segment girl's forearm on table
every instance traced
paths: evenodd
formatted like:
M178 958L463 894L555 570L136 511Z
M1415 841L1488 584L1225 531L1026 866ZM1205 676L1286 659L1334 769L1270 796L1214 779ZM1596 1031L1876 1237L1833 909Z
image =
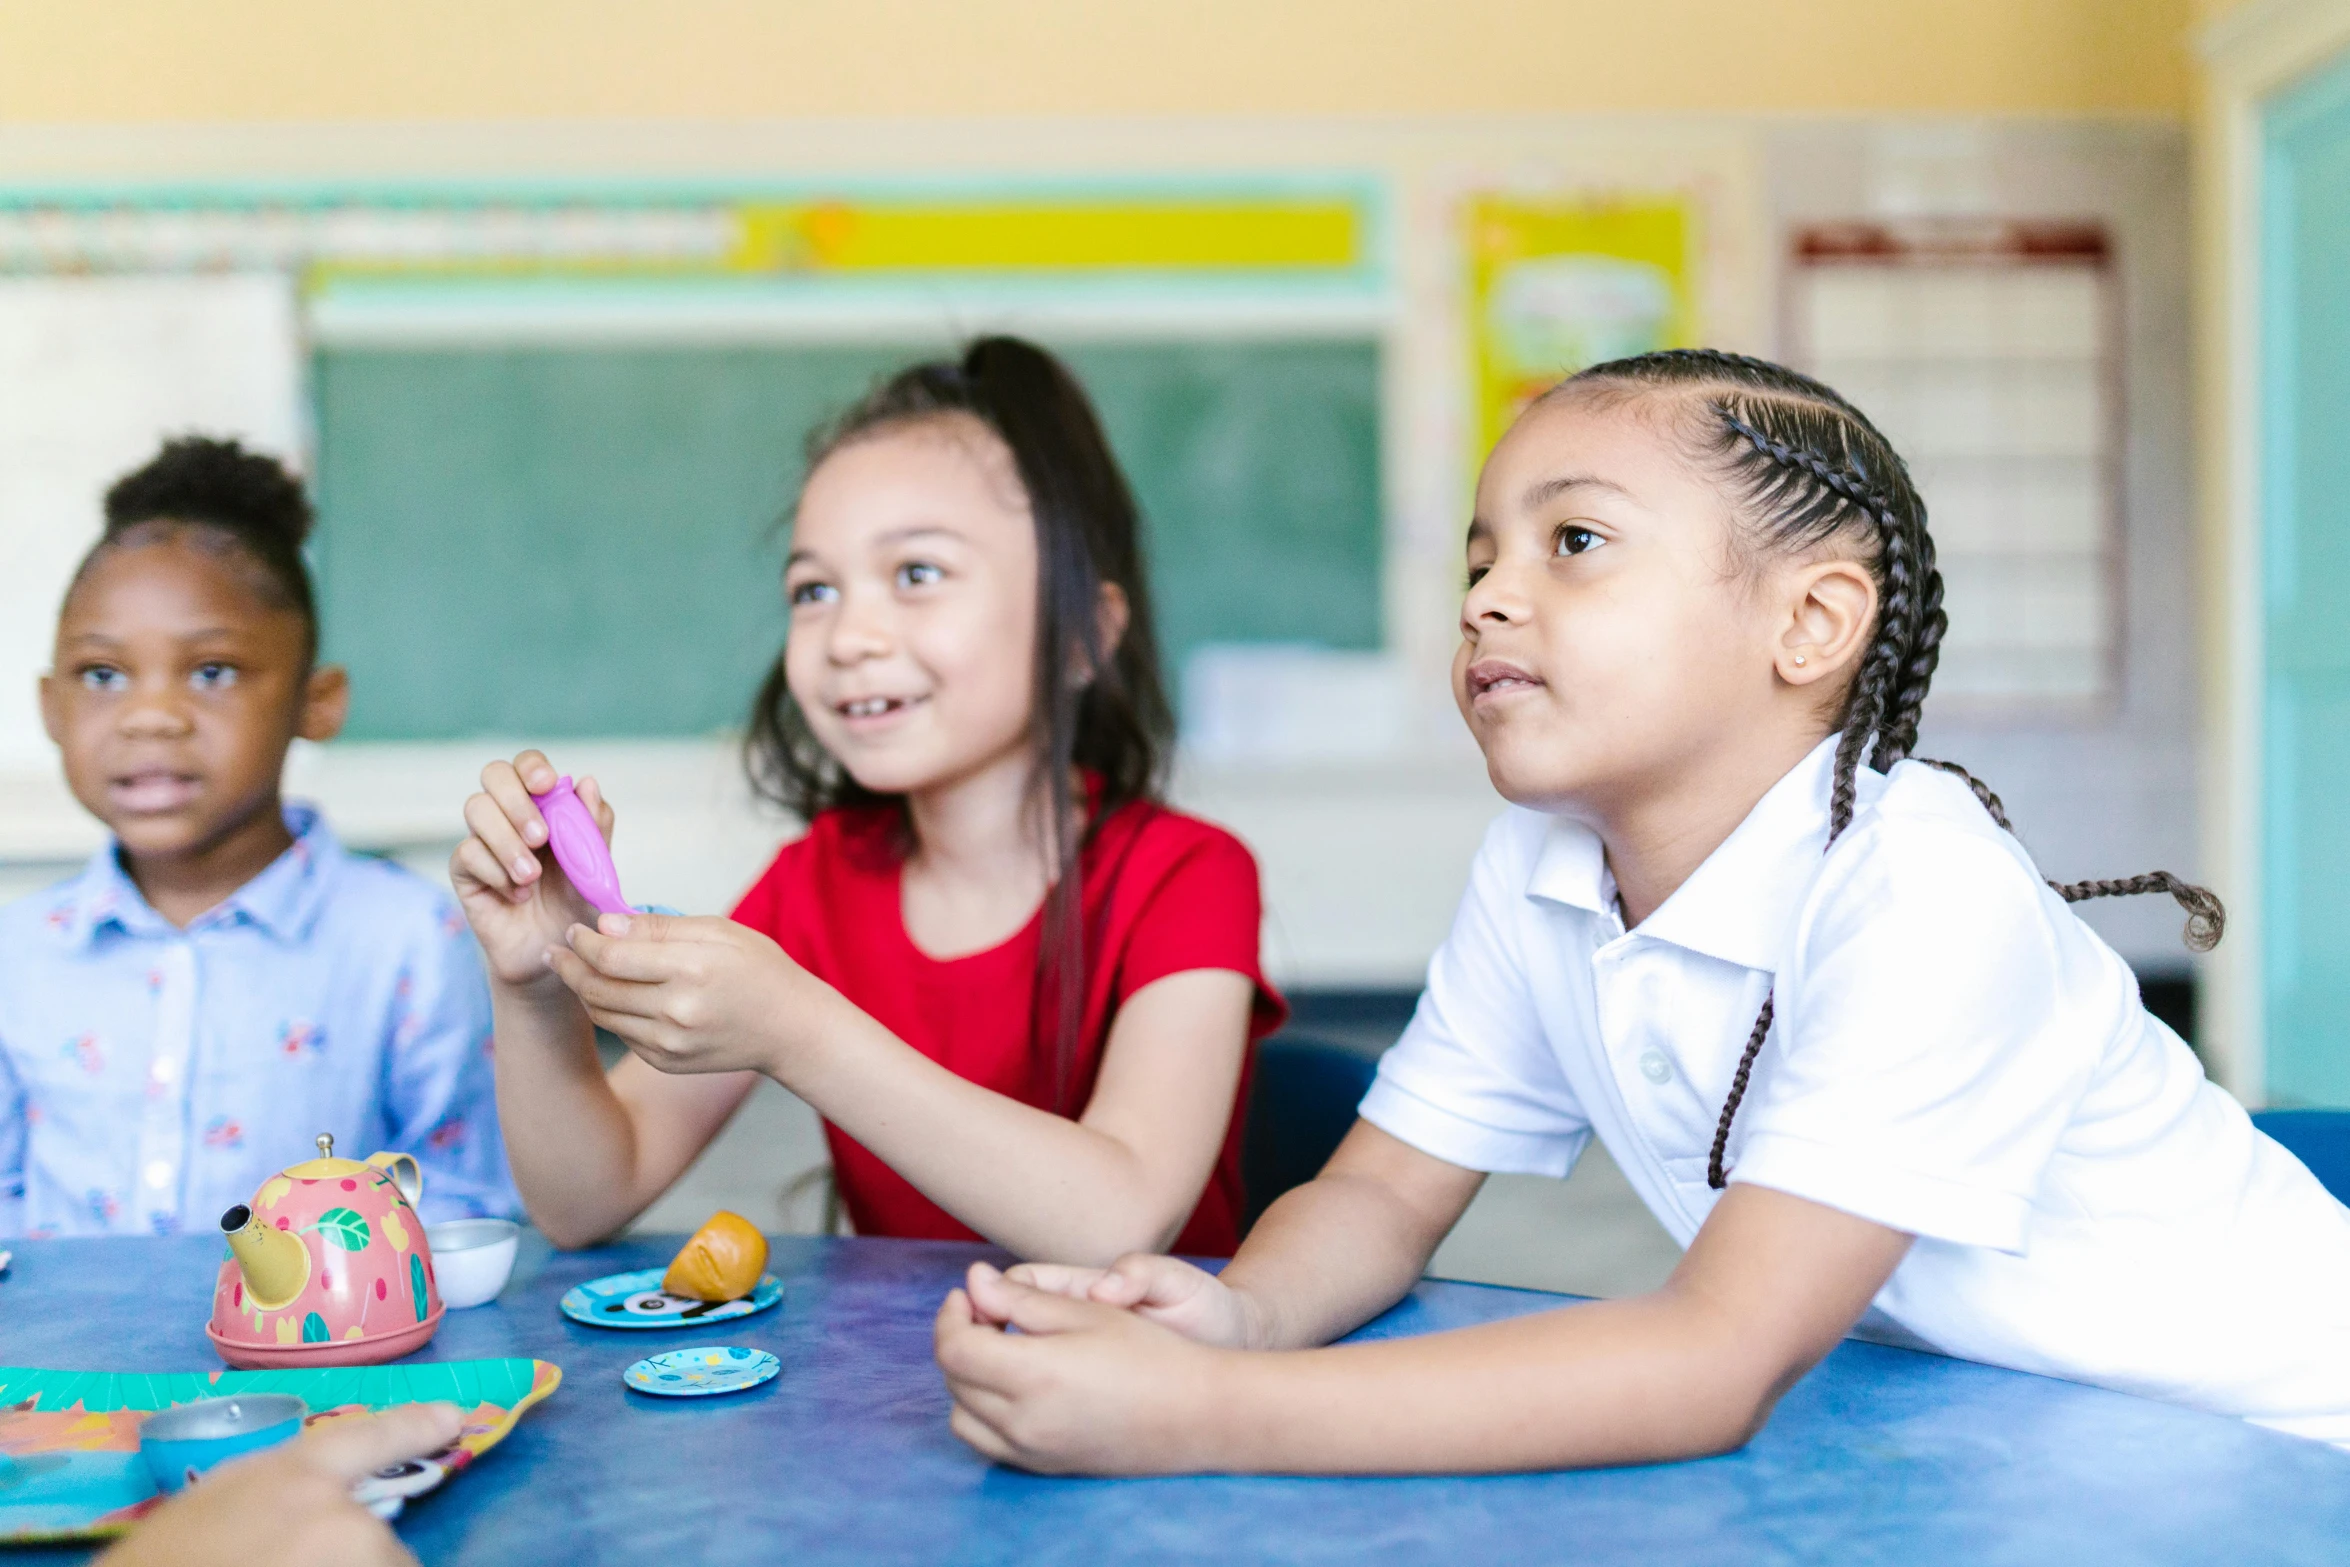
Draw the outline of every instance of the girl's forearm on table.
M1667 1461L1727 1451L1750 1438L1782 1395L1850 1330L1906 1255L1913 1237L1841 1211L1765 1187L1733 1182L1664 1286L1638 1298L1586 1304L1451 1333L1267 1355L1217 1351L1204 1416L1214 1450L1206 1467L1322 1472L1515 1470ZM1443 1179L1443 1167L1360 1125L1333 1163L1389 1172L1392 1198L1432 1219L1459 1188ZM1273 1255L1282 1264L1344 1265L1292 1243ZM1252 1292L1262 1285L1252 1268L1239 1282ZM1253 1260L1255 1236L1233 1268Z
M1728 1323L1712 1320L1708 1308L1665 1292L1630 1300L1594 1303L1454 1332L1285 1353L1220 1352L1203 1397L1207 1467L1242 1472L1339 1474L1486 1472L1601 1466L1675 1460L1729 1451L1748 1439L1767 1415L1780 1387L1739 1353Z
M1344 1173L1328 1173L1285 1194L1264 1212L1234 1260L1222 1272L1223 1281L1245 1298L1257 1329L1253 1349L1300 1350L1329 1343L1393 1306L1417 1282L1448 1225L1432 1228L1405 1207L1385 1184Z

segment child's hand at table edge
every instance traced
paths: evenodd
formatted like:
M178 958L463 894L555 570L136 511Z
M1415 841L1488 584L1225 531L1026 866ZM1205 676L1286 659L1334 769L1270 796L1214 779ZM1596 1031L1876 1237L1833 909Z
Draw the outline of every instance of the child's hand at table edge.
M319 1423L290 1443L222 1465L139 1522L130 1535L98 1559L96 1567L305 1567L331 1562L340 1567L389 1567L416 1562L388 1527L351 1498L352 1484L381 1468L438 1451L458 1439L463 1413L452 1403L399 1405L372 1416L350 1415Z
M548 827L531 794L552 789L560 775L545 755L534 749L487 765L480 776L481 790L467 799L463 814L470 834L453 853L450 864L451 883L480 944L492 981L515 988L534 989L550 983L544 954L561 943L569 926L596 917L596 911L574 890L550 851ZM609 843L615 818L593 777L581 777L575 789Z
M983 1262L972 1264L965 1283L977 1317L999 1327L1007 1321L1015 1295L1012 1284L1062 1297L1125 1309L1200 1343L1227 1348L1261 1348L1267 1342L1251 1299L1204 1270L1171 1256L1130 1252L1105 1269L1046 1263L1021 1263L1004 1273Z
M775 1074L793 1035L792 1024L805 1019L829 988L812 979L772 939L722 916L606 915L593 927L575 923L547 955L547 963L579 1000L596 1025L618 1036L641 1060L667 1074L690 1074L746 1070Z
M1058 1295L998 1277L995 1299L1006 1315L1000 1322L982 1319L964 1289L950 1291L934 1322L934 1353L953 1399L949 1426L960 1439L990 1460L1037 1472L1124 1475L1194 1472L1214 1465L1201 1445L1212 1429L1214 1364L1229 1353L1192 1342L1127 1310Z

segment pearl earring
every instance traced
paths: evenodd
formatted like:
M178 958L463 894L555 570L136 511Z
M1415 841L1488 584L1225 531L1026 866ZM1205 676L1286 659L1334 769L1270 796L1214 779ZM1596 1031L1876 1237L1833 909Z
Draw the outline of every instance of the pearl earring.
M1796 666L1800 667L1806 664L1807 660L1806 655L1800 654L1796 654L1792 661Z

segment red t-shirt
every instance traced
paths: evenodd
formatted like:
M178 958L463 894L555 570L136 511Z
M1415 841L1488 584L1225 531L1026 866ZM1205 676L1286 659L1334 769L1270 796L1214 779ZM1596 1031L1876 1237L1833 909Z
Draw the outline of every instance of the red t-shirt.
M735 920L776 940L791 957L911 1046L965 1079L1034 1107L1053 1108L1055 1034L1032 1027L1039 1000L1044 909L1017 934L993 949L941 961L918 950L903 925L898 820L891 808L841 809L820 813L804 837L786 846L733 912ZM1159 978L1194 969L1234 970L1256 983L1249 1046L1281 1024L1287 1009L1259 970L1260 894L1256 861L1240 841L1219 827L1140 800L1121 807L1099 823L1081 857L1085 949L1083 1014L1063 1114L1079 1114L1090 1094L1115 1013L1128 997ZM859 1234L966 1240L979 1238L858 1143L826 1123L837 1188ZM1193 1255L1229 1256L1237 1246L1244 1209L1239 1166L1240 1115L1249 1076L1245 1067L1231 1121L1209 1184L1173 1249Z

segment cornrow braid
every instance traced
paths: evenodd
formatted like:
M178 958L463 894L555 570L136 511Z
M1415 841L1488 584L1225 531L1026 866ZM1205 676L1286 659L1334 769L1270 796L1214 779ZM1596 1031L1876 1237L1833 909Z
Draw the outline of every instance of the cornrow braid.
M1857 477L1812 452L1771 436L1740 415L1735 402L1725 399L1715 407L1722 426L1779 467L1809 478L1877 528L1880 540L1879 578L1882 591L1876 630L1847 704L1831 795L1829 842L1833 842L1849 824L1855 808L1858 765L1873 736L1869 764L1882 773L1897 759L1895 732L1898 726L1915 734L1915 706L1923 701L1923 682L1896 685L1908 671L1914 609L1912 551L1890 503L1864 488ZM1909 713L1895 711L1905 693L1912 705Z
M2013 827L2006 814L2001 800L1988 784L1976 777L1960 764L1946 760L1919 758L1923 765L1957 776L1965 782L1992 820L2003 830L2013 832Z
M1735 1070L1729 1101L1732 1107L1743 1098L1752 1069L1774 1020L1775 993L1766 996ZM1724 1186L1723 1169L1732 1116L1726 1112L1718 1122L1708 1159L1709 1186L1718 1190Z
M2105 897L2166 893L2188 914L2183 939L2191 951L2204 952L2212 951L2224 934L2227 913L2220 899L2210 890L2188 882L2168 872L2158 871L2127 878L2060 883L2051 879L2048 884L2067 904Z
M1828 844L1832 846L1854 819L1861 763L1882 774L1911 755L1948 622L1926 508L1903 461L1884 435L1856 407L1821 382L1766 360L1717 350L1684 348L1598 364L1560 384L1552 393L1680 397L1696 406L1693 428L1698 453L1722 478L1763 550L1790 554L1845 536L1866 561L1878 588L1877 624L1842 704L1830 792ZM2215 945L2225 929L2225 910L2216 895L2165 871L2132 878L2048 884L2068 903L2103 897L2167 892L2187 912L2186 945L2200 953ZM1708 1159L1708 1185L1722 1190L1730 1132L1775 1017L1775 991L1767 995L1735 1070ZM1920 758L1923 763L1963 779L1992 821L2004 831L2014 830L1996 793L1957 763Z
M1939 660L1940 648L1948 623L1943 607L1943 582L1937 566L1934 546L1921 523L1915 543L1919 560L1913 568L1917 576L1917 630L1892 707L1892 717L1879 743L1892 760L1909 759L1915 746L1922 706ZM1977 785L1986 794L1988 787Z
M2140 895L2160 892L2169 894L2189 915L2182 939L2191 950L2204 953L2213 949L2224 934L2226 911L2217 896L2168 872L2158 871L2136 877L2063 883L2050 878L2047 883L2067 904L2105 897ZM1935 759L1919 758L1922 764L1954 775L1965 781L1994 822L2004 830L2014 831L1998 796L1983 782L1958 763Z

